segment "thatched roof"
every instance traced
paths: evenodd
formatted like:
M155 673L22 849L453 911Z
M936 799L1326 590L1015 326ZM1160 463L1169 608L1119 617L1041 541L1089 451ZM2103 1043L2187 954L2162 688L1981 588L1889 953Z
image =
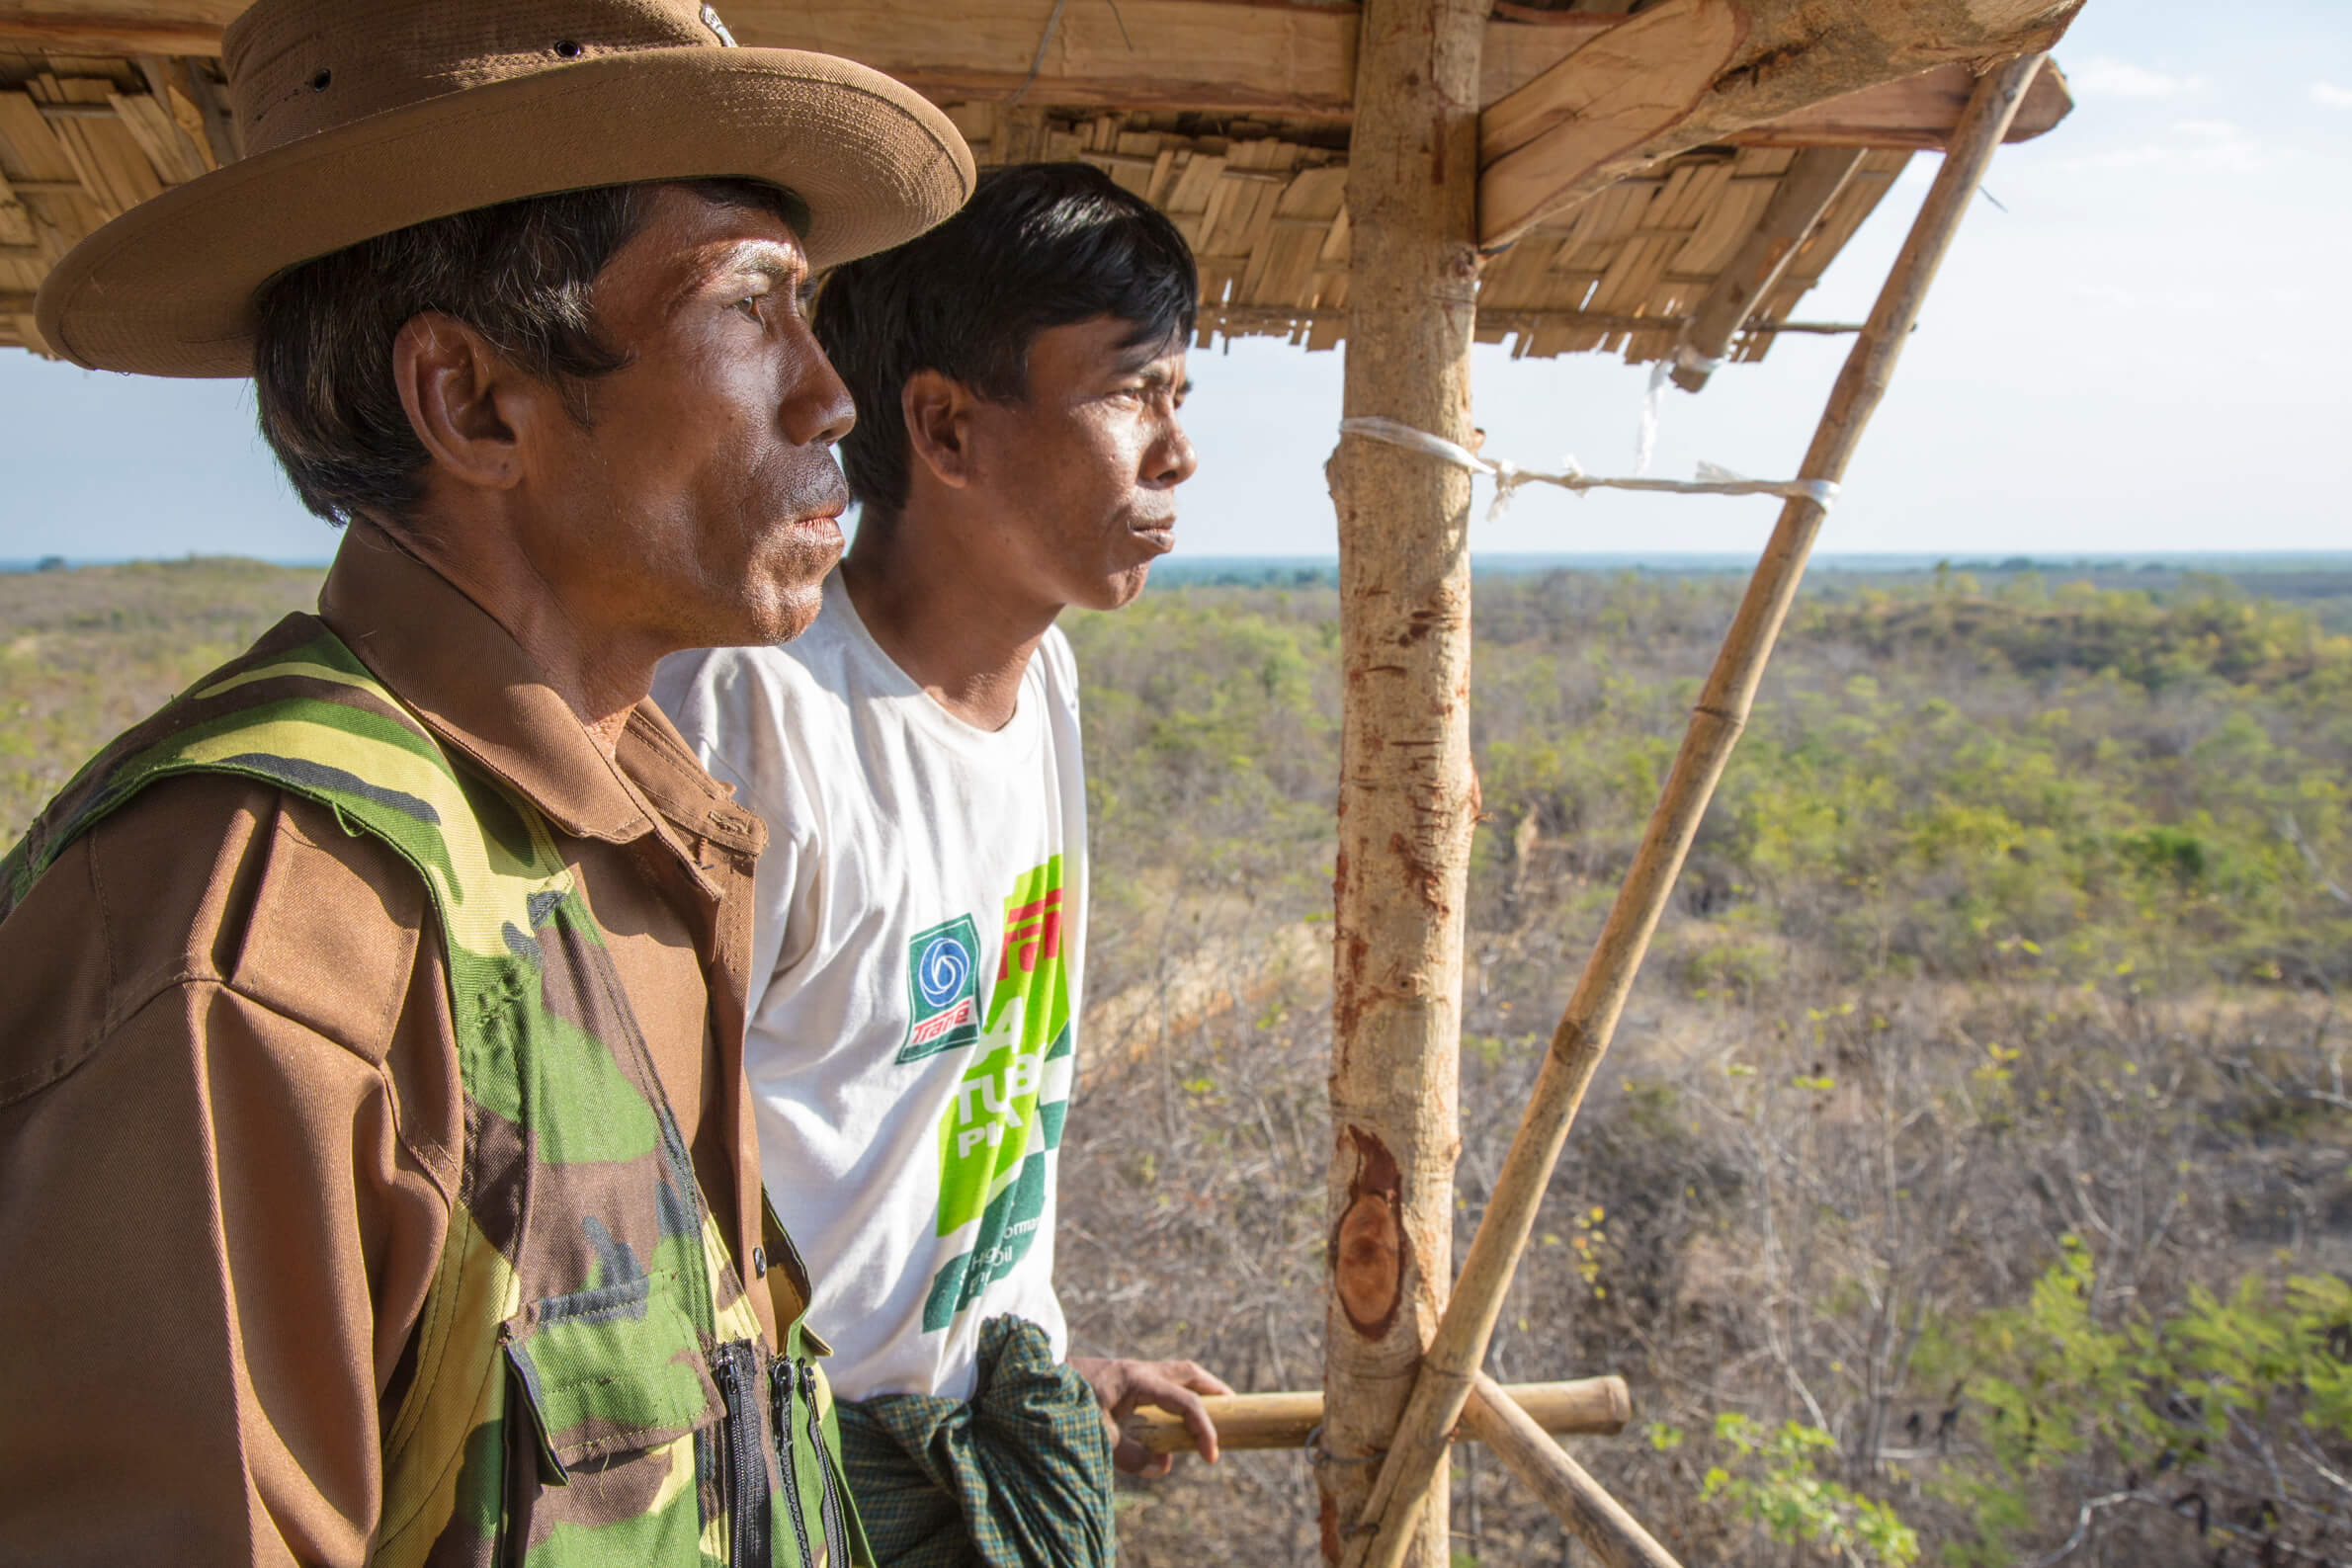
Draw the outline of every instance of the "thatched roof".
M1127 0L1117 13L1040 12L1034 0L984 0L966 28L906 30L884 0L811 11L726 7L744 41L804 41L861 57L909 80L950 110L983 163L1035 157L1086 159L1168 210L1196 247L1204 283L1202 338L1274 336L1321 350L1341 341L1347 293L1348 224L1344 208L1353 8L1344 6L1275 8L1195 0ZM1842 145L1874 148L1751 320L1732 357L1758 359L1809 289L1916 149L1938 147L1969 89L1968 70L1952 64L1795 114L1645 168L1490 257L1480 289L1478 337L1538 356L1600 350L1643 361L1671 352L1677 328L1754 227L1800 146ZM32 295L56 257L111 216L233 154L216 60L200 54L61 53L115 37L99 25L47 41L0 6L0 344L42 351L31 313ZM1503 0L1488 30L1488 92L1499 98L1620 19L1626 0L1544 11ZM185 7L120 5L117 10L172 14L115 24L126 47L152 36L158 48L201 44L235 6L193 0ZM2061 77L2046 70L2011 139L2046 131L2069 107Z
M1219 337L1279 336L1311 349L1334 348L1344 335L1349 244L1343 201L1347 156L1310 128L1196 116L1140 112L1050 115L1045 124L1040 156L1090 161L1170 213L1197 253L1203 281L1202 346ZM1489 261L1479 289L1479 340L1511 343L1514 357L1621 349L1636 362L1670 353L1678 326L1746 237L1797 153L1791 147L1722 147L1688 152L1615 186L1562 220L1542 226ZM1754 318L1760 325L1784 321L1904 168L1908 150L1871 151ZM1001 159L1008 128L993 105L966 105L955 116L983 162ZM1743 339L1737 358L1761 358L1773 334L1759 329Z

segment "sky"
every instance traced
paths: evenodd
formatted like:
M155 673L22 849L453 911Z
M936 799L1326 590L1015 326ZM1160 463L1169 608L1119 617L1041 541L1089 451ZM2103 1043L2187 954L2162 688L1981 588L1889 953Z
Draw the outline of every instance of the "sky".
M2092 0L2057 51L2078 99L2074 114L2047 136L2003 150L1952 253L1822 535L1822 552L2043 556L2350 549L2352 309L2352 4L2344 0ZM309 561L331 554L335 536L294 502L255 432L244 382L166 381L83 371L0 349L1 561L58 554L79 560L221 553ZM1335 527L1321 472L1340 410L1342 357L1253 340L1194 355L1187 420L1202 465L1182 496L1179 552L1196 556L1329 554ZM1489 454L1544 467L1570 454L1591 473L1631 473L1646 371L1597 356L1515 362L1483 346L1473 360L1475 411ZM1727 367L1700 396L1668 391L1652 474L1685 478L1702 458L1762 478L1794 473L1850 340L1786 338L1761 365ZM1775 521L1771 500L1596 494L1580 498L1538 486L1472 535L1475 552L1750 553ZM1921 155L1801 309L1806 319L1862 319L1931 179L1935 158Z

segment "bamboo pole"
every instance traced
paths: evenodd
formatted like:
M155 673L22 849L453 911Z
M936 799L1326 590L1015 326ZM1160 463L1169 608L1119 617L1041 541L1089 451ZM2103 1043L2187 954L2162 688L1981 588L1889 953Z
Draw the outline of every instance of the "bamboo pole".
M1359 1522L1376 1527L1353 1537L1349 1568L1395 1568L1403 1560L1400 1536L1383 1527L1392 1514L1407 1518L1433 1485L1449 1434L1457 1425L1540 1203L1586 1089L1610 1038L1700 819L1742 725L1825 511L1815 501L1789 500L1724 640L1633 864L1556 1030L1436 1336L1425 1353L1410 1402ZM1981 79L1909 235L1834 388L1801 473L1804 477L1839 480L1886 389L1925 294L2043 56L2036 52L1999 65Z
M1680 342L1690 355L1678 357L1670 374L1679 388L1694 393L1702 389L1712 373L1711 362L1722 360L1740 329L1777 285L1798 252L1866 156L1860 148L1812 148L1798 153L1747 239L1719 275L1690 318Z
M1515 1397L1516 1390L1501 1388L1480 1371L1463 1412L1463 1426L1486 1445L1607 1568L1680 1568L1675 1559L1612 1497L1547 1435L1550 1430Z
M1343 725L1334 888L1332 1139L1327 1192L1329 1279L1322 1376L1326 1405L1318 1477L1322 1551L1334 1563L1371 1488L1371 1457L1388 1445L1451 1280L1464 899L1477 797L1470 751L1470 475L1365 438L1343 438L1327 468L1338 521ZM1480 55L1488 0L1365 0L1346 194L1351 233L1350 314L1343 404L1347 416L1385 415L1462 443L1471 441L1470 364L1478 264L1475 240ZM1422 1568L1449 1568L1445 1487L1397 1516L1398 1559Z
M1305 1446L1323 1421L1324 1398L1319 1390L1203 1398L1202 1402L1218 1434L1220 1451L1295 1449ZM1610 1436L1621 1432L1631 1417L1630 1393L1623 1377L1605 1376L1556 1382L1514 1385L1505 1391L1541 1432L1556 1435ZM1121 1423L1123 1434L1155 1453L1192 1452L1194 1443L1181 1417L1152 1406L1139 1407ZM1464 1425L1454 1432L1453 1442L1468 1441L1472 1435L1467 1410Z

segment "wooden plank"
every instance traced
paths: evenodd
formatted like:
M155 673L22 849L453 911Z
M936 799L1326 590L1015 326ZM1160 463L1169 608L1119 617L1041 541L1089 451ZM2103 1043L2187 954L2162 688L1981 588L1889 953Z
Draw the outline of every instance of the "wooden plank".
M1538 170L1599 165L1689 115L1689 107L1727 65L1741 41L1743 17L1733 0L1661 0L1660 4L1593 40L1529 86L1487 106L1479 119L1480 166L1491 169L1533 149Z
M1218 1434L1220 1450L1300 1449L1323 1421L1324 1396L1318 1390L1209 1397L1202 1402ZM1631 1418L1630 1393L1622 1377L1603 1377L1510 1386L1507 1394L1543 1434L1608 1436L1621 1432ZM1194 1445L1181 1417L1146 1405L1122 1422L1122 1431L1153 1453L1190 1452ZM1455 1442L1469 1441L1473 1435L1466 1424L1455 1433Z
M36 246L38 237L31 211L22 201L28 182L13 182L0 173L0 246L26 248Z
M1642 315L1544 306L1498 305L1485 301L1483 289L1476 317L1502 333L1521 332L1571 331L1594 336L1638 331L1678 331L1687 323L1688 310L1668 310ZM1241 302L1218 305L1219 318L1237 331L1302 324L1345 330L1345 304L1322 300L1312 305L1265 305ZM1806 336L1851 336L1863 330L1860 322L1801 321L1752 324L1743 331L1745 336L1769 336L1782 333Z
M101 78L58 78L42 75L29 85L45 120L50 110L65 107L91 111L89 115L50 121L57 142L72 159L81 180L110 218L162 193L166 184L109 101L114 93L113 84Z
M1975 79L1968 64L1956 62L1806 108L1726 138L1735 144L1766 146L1846 146L1937 150L1945 147L1966 106ZM2005 140L2012 143L2033 139L2057 127L2074 106L2062 70L2048 61L2035 78Z
M0 47L56 54L123 55L217 55L220 47L220 25L183 19L152 21L103 14L85 15L0 6ZM227 8L232 16L242 5L233 5Z
M933 8L906 0L857 0L815 7L800 0L731 0L721 11L745 44L809 48L839 53L878 67L943 102L1006 100L1065 107L1171 108L1345 118L1352 108L1358 12L1353 5L1230 5L1217 0L1120 0L1119 6L1067 5L1046 38L1053 0L978 0L958 6L951 28ZM246 0L0 0L0 46L121 55L217 55L220 30ZM1810 120L1739 129L1732 139L1916 147L1940 145L1967 95L1966 70L1949 67L1828 103L1798 105ZM1540 25L1497 19L1484 26L1479 101L1491 105L1536 81L1588 40L1643 20L1601 11L1576 11ZM2069 107L2061 79L2054 72L2021 113L2019 136L2047 130ZM1042 39L1047 55L1031 76Z
M166 104L150 94L128 95L113 93L107 99L122 124L126 128L159 176L168 184L184 183L209 172L207 160L198 143L187 138Z
M1780 186L1777 180L1739 177L1735 172L1725 182L1720 198L1706 213L1676 262L1676 272L1709 278L1721 271L1758 222Z
M1488 249L1508 243L1552 214L1572 208L1628 175L1694 146L1716 142L1867 88L1912 78L1937 65L2047 47L2063 32L2082 0L1974 0L1966 6L1887 6L1879 0L1660 0L1659 4L1592 40L1531 83L1487 107L1481 118L1480 241Z
M1357 20L1352 12L1233 6L1191 0L1120 0L1119 6L1085 3L1055 7L1051 0L965 0L948 27L933 7L861 0L813 7L799 0L732 0L723 13L743 43L811 48L859 59L938 99L1011 97L1042 105L1191 109L1343 116L1352 97Z

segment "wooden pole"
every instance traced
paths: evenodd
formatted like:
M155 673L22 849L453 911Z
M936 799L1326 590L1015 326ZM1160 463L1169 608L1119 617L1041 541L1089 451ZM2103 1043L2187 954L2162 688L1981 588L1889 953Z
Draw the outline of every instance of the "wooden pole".
M1477 1374L1463 1414L1463 1426L1494 1451L1497 1456L1607 1568L1680 1568L1674 1559L1635 1519L1548 1436L1548 1429L1507 1389L1499 1387L1483 1372Z
M1318 1390L1204 1398L1203 1403L1217 1432L1220 1448L1226 1451L1296 1449L1305 1445L1323 1421L1324 1397ZM1624 1379L1615 1375L1558 1382L1515 1385L1506 1390L1514 1404L1543 1432L1555 1435L1616 1435L1631 1418L1630 1394ZM1194 1443L1180 1416L1146 1405L1122 1422L1123 1433L1155 1453L1192 1451ZM1471 1437L1467 1410L1465 1424L1452 1435L1457 1444Z
M1796 253L1846 185L1865 155L1861 149L1815 148L1798 153L1755 226L1693 312L1680 343L1691 351L1688 359L1679 356L1670 375L1688 393L1703 389L1713 371L1707 363L1723 359L1735 335L1780 281Z
M1327 1203L1329 1279L1323 1367L1326 1408L1319 1478L1322 1551L1335 1562L1371 1488L1371 1458L1388 1445L1452 1278L1453 1169L1458 1148L1457 1068L1466 871L1478 801L1470 756L1470 475L1385 444L1344 437L1326 469L1337 513L1343 718L1335 873L1332 1132ZM1386 416L1464 444L1471 440L1470 365L1478 265L1475 238L1480 52L1488 0L1367 0L1362 15L1347 195L1351 231L1350 314L1343 392L1346 416ZM1397 1516L1398 1561L1449 1568L1446 1487ZM1441 1440L1431 1473L1446 1464Z
M1437 1333L1427 1349L1413 1394L1360 1522L1377 1527L1352 1537L1350 1567L1394 1568L1403 1560L1401 1534L1385 1527L1389 1517L1407 1518L1430 1490L1487 1346L1497 1314L1581 1099L1605 1050L1700 819L1740 730L1825 511L1817 502L1790 500L1739 606L1633 864L1556 1030ZM1866 327L1836 382L1803 469L1803 477L1839 480L1885 391L1925 295L2042 55L2037 52L2001 64L1982 78Z

